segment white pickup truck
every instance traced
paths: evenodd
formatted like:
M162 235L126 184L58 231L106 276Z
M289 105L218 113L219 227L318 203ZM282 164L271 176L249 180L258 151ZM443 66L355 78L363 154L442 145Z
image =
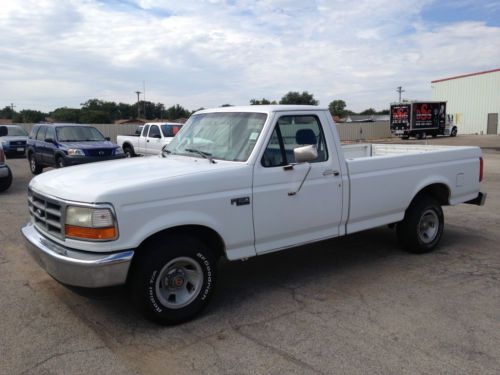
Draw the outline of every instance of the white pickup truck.
M129 157L140 155L156 155L160 154L163 147L169 143L180 129L183 124L171 122L154 122L144 124L140 133L141 134L129 135L117 135L117 144L121 146L125 154Z
M360 144L342 146L332 118L327 110L314 106L290 106L265 106L231 107L200 111L193 115L159 157L147 159L127 159L55 170L33 178L29 185L28 203L31 219L22 229L30 253L49 274L64 284L86 287L102 287L127 283L134 299L148 318L164 324L177 323L191 318L205 306L211 295L217 279L217 260L221 257L237 260L348 234L383 225L394 224L402 247L412 252L421 253L433 250L442 236L444 224L442 206L464 203L483 205L486 195L480 192L483 164L479 147L455 147L416 145Z

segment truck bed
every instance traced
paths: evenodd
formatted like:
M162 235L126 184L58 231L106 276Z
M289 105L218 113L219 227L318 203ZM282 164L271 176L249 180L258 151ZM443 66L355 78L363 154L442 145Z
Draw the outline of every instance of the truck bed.
M431 182L440 184L449 191L447 203L453 205L472 199L477 196L478 175L481 152L478 147L454 146L416 145L382 144L353 144L342 146L348 171L350 191L349 202L349 215L347 223L346 232L351 233L377 226L399 221L403 219L405 210L414 196Z

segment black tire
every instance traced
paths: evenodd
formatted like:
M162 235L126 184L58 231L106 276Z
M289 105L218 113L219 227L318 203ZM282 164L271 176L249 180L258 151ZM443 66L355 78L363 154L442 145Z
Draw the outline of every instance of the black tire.
M450 137L454 137L457 136L458 131L456 127L453 127L450 134Z
M437 137L437 133L433 132L435 133L432 133L432 137L435 138Z
M6 191L10 186L11 186L13 177L12 178L12 173L9 167L7 165L6 167L8 171L8 175L4 178L0 179L0 192Z
M34 175L38 175L39 174L43 171L43 167L36 161L36 157L35 156L31 151L28 155L28 159L31 173Z
M403 221L397 224L397 234L400 245L406 250L413 253L426 253L435 249L442 236L444 228L444 217L442 209L438 202L434 199L426 195L415 198L406 211Z
M124 145L123 148L123 150L127 158L135 157L136 155L132 146L128 145Z
M58 168L62 168L66 166L65 160L63 156L61 155L56 155L55 160L55 167Z
M208 303L215 287L217 268L216 259L210 249L203 243L194 238L182 235L171 235L152 242L144 247L138 255L138 259L134 264L129 282L132 299L141 312L149 319L159 324L168 325L177 324L189 320L199 313ZM198 274L197 278L192 278L188 274Z

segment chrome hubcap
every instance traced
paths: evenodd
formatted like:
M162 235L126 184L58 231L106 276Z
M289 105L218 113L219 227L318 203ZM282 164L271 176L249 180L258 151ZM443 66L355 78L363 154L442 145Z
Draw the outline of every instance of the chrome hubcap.
M418 226L418 234L421 241L425 243L429 243L433 241L436 237L439 229L439 219L437 214L434 210L428 209L430 210L425 211L420 220Z
M177 309L188 305L197 297L201 290L203 282L203 272L200 265L194 260L188 257L178 257L167 263L161 270L156 282L155 288L157 297L162 304L168 308Z

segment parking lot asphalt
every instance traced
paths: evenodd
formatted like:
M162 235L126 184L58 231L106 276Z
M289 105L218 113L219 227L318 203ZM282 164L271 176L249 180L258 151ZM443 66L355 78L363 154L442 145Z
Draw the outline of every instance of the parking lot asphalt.
M482 145L485 162L485 180L481 187L488 195L485 207L465 205L445 208L445 233L436 252L424 255L407 254L398 248L394 231L383 227L342 238L250 259L245 262L221 262L218 289L206 311L194 321L173 327L161 327L148 322L131 307L124 287L90 294L68 289L50 278L26 253L19 229L27 220L26 189L31 176L25 159L7 160L14 174L13 186L0 196L0 374L317 374L499 374L500 363L500 136L460 136L426 140L430 144Z

